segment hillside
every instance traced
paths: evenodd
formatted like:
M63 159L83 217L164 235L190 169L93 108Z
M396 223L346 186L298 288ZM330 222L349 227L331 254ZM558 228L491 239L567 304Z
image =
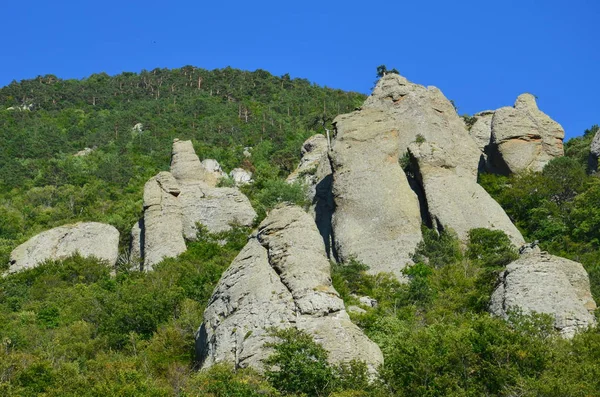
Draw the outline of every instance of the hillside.
M305 80L273 76L264 71L213 70L188 67L64 81L50 75L0 88L0 270L8 271L0 281L0 394L14 396L390 396L600 396L600 336L596 303L600 303L600 182L589 153L599 127L594 126L562 145L562 127L537 108L533 95L521 94L513 106L461 117L439 89L413 84L393 71L382 74L371 96L320 87ZM225 174L237 167L252 173L252 183L240 182ZM216 159L225 172L215 168L203 159ZM331 129L332 144L321 134ZM77 255L58 255L61 248Z

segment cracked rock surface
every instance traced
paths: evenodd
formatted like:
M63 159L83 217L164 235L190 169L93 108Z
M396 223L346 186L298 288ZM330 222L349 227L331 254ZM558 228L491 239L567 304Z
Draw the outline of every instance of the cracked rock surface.
M511 309L521 309L526 315L533 312L550 314L554 320L554 326L566 338L572 337L578 330L595 324L594 312L596 305L591 295L589 279L586 271L580 263L544 253L534 252L522 256L517 260L508 265L505 271L500 274L498 285L492 296L490 310L495 315L506 318Z
M111 225L94 222L81 222L75 224L65 225L45 231L33 237L13 250L10 257L10 264L8 272L11 273L35 267L45 261L65 259L78 253L84 257L94 257L106 261L108 265L115 266L118 256L119 231Z
M525 171L540 172L550 160L564 155L563 143L564 131L561 125L539 110L534 96L526 93L518 97L513 107L504 107L495 111L491 124L492 140L494 148L491 160L497 168L505 173L513 173Z
M331 284L329 265L322 240L312 218L299 207L281 204L272 211L223 275L214 291L204 315L204 320L196 336L197 356L204 369L220 362L232 362L237 367L253 367L259 370L263 368L262 360L268 357L272 352L263 345L273 340L269 335L269 329L295 327L308 333L329 352L329 360L333 363L354 360L365 361L372 372L384 361L378 346L368 339L357 326L351 322L340 297Z

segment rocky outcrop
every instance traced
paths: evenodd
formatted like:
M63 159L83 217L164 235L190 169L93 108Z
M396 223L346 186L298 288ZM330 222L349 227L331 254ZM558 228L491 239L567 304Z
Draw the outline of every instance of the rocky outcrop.
M220 165L216 160L212 159L206 159L201 162L203 168L209 173L211 183L215 179L217 185L222 179L228 178L228 175L222 169Z
M589 168L591 172L596 172L598 169L598 162L600 158L600 130L598 130L595 135L592 141L590 148L589 164Z
M504 231L515 246L520 246L525 242L522 236L498 203L468 174L461 173L452 156L442 149L431 143L425 142L420 144L414 143L409 146L410 155L416 163L417 176L425 194L429 216L433 227L439 230L450 228L456 232L460 240L467 243L469 230L476 228L485 228Z
M170 170L173 176L176 178L178 182L196 182L201 181L206 185L210 187L215 187L221 179L213 173L209 171L203 166L195 152L191 141L181 141L178 139L174 139L173 144Z
M421 239L421 217L417 195L412 191L406 176L399 163L401 146L399 144L401 132L397 120L386 111L372 108L368 108L348 114L339 116L335 120L336 135L330 156L333 169L333 195L336 207L332 222L333 226L337 255L344 263L354 258L368 266L373 273L390 272L401 278L401 270L412 263L411 256Z
M396 74L388 74L380 79L371 96L367 98L362 107L364 109L379 109L392 116L395 120L394 128L399 132L397 139L401 157L407 151L410 144L416 141L423 141L432 142L452 156L456 165L476 177L481 154L476 144L469 134L462 119L458 115L453 105L438 88L432 86L426 87L410 82L405 78Z
M314 218L325 245L328 257L335 257L336 255L332 242L332 228L331 223L335 206L332 194L332 170L328 155L328 146L327 139L324 135L316 134L305 141L301 149L302 158L296 170L289 175L287 179L287 183L302 183L306 188L307 199L311 204L309 212Z
M144 270L151 270L153 265L161 261L165 258L175 257L186 251L186 245L183 236L182 207L178 198L181 192L179 185L171 173L163 171L152 178L145 184L143 201L144 211Z
M221 187L217 188L209 187L200 183L181 183L181 194L179 198L182 207L183 217L183 233L186 239L195 241L198 231L198 224L202 225L211 233L218 233L230 230L232 225L249 226L253 223L256 213L247 197L236 188Z
M538 109L535 97L530 94L522 94L517 99L513 107L504 107L495 111L492 121L492 145L491 160L496 168L504 173L513 173L527 171L540 172L551 159L564 155L563 143L564 131L560 125Z
M23 270L33 268L42 263L49 260L60 260L78 254L84 257L94 257L104 261L111 266L115 266L118 256L119 231L110 225L94 222L81 222L74 224L61 226L43 232L30 239L13 250L10 256L10 264L8 272L12 273Z
M144 268L149 271L152 266L165 258L177 256L186 250L185 240L195 240L199 231L198 225L204 226L209 233L223 232L231 229L232 225L251 226L256 216L256 214L247 197L236 188L216 187L219 179L223 177L217 162L213 160L201 162L195 153L191 141L182 141L174 139L171 163L171 172L162 172L147 182L144 191L144 223L132 228L132 243L129 260L135 260L136 255L141 255L144 260Z
M316 134L305 141L302 146L301 151L302 156L298 167L288 176L287 181L289 183L293 183L297 182L304 183L309 189L308 195L311 200L314 198L317 181L316 172L322 158L327 155L328 148L327 139L326 137L320 134Z
M468 132L478 147L481 153L479 168L480 172L484 171L493 172L493 168L488 159L488 154L490 150L491 138L491 125L494 113L494 111L487 110L477 113L473 116L475 120Z
M133 225L131 230L130 237L129 255L129 259L131 263L140 263L144 257L144 240L145 236L144 227L144 218L142 218Z
M241 168L234 168L234 169L230 171L229 177L233 180L235 186L240 186L247 185L253 182L252 177L252 172L246 170Z
M271 354L271 350L265 347L265 343L274 341L269 333L269 329L295 327L308 333L329 352L329 358L332 364L355 359L365 361L373 372L384 360L379 348L365 336L359 328L351 322L341 299L331 284L329 265L320 236L311 217L301 209L295 206L281 205L272 211L223 275L214 291L204 315L204 322L196 334L197 357L204 369L220 362L231 362L237 367L253 367L260 370L263 366L262 361Z
M526 314L535 312L549 314L554 318L554 325L564 337L570 338L579 330L595 324L594 312L596 305L591 294L588 276L582 265L576 262L537 251L523 255L517 260L508 265L505 271L500 274L499 283L492 296L490 309L493 314L506 318L511 310L519 309Z

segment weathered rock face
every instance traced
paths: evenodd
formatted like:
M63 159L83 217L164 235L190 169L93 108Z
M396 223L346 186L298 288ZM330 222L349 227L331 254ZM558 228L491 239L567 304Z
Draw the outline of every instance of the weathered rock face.
M596 306L591 294L588 276L582 265L576 262L544 253L530 253L521 257L507 266L506 270L499 276L499 284L492 296L490 309L493 314L506 318L510 310L519 308L526 314L534 312L549 314L554 317L554 325L564 337L570 338L579 330L596 323L593 314Z
M170 169L172 175L176 178L178 182L185 182L190 181L195 182L202 181L207 185L213 187L217 185L220 179L210 172L203 166L195 152L191 141L182 141L175 139L173 143L172 155Z
M491 160L498 169L506 173L511 172L533 171L540 172L550 160L564 155L563 143L564 131L560 125L538 109L534 95L528 94L522 94L517 99L513 107L504 107L495 111L492 121L492 133L493 151Z
M142 218L133 225L130 234L131 238L129 250L129 256L130 262L136 263L141 261L144 257L144 240L145 236L144 225L144 218Z
M247 197L235 188L215 187L219 178L220 167L216 161L212 160L201 163L193 148L191 141L181 141L174 139L171 166L171 172L162 172L147 182L144 191L144 222L132 229L132 243L130 260L135 260L136 255L141 255L144 260L144 269L149 270L164 258L175 257L186 250L185 239L196 240L199 223L211 233L229 231L232 225L251 226L256 214Z
M211 233L217 233L230 230L232 225L250 226L257 215L247 197L236 188L213 188L200 184L182 183L179 199L182 207L183 217L183 232L186 239L195 240L198 232L197 223L203 225Z
M309 213L313 216L323 239L328 257L336 256L332 249L332 217L335 206L332 194L332 170L328 155L328 149L327 138L321 134L317 134L307 139L302 146L301 152L302 156L300 163L294 172L289 175L287 179L287 183L293 183L300 182L306 186L307 190L307 197L311 204Z
M223 178L228 178L228 175L222 169L220 165L216 160L212 159L206 159L201 162L203 167L208 173L210 177L210 181L216 180L218 184Z
M491 138L491 125L494 113L494 111L487 110L477 113L473 116L476 120L469 131L470 135L480 150L481 154L479 169L480 172L484 171L493 172L493 167L489 161L488 154L490 150Z
M354 258L368 266L373 273L390 272L401 278L401 270L412 262L410 258L421 238L421 217L417 195L412 191L405 174L399 163L400 151L398 121L384 110L369 108L339 116L335 120L336 136L330 155L333 172L333 193L336 209L332 219L336 247L339 258L345 262Z
M360 329L349 320L342 301L331 284L329 265L320 236L311 217L298 207L283 205L274 209L259 227L257 234L252 237L221 278L204 313L204 321L196 336L197 354L204 369L220 362L232 362L238 367L253 367L260 370L263 366L262 361L272 353L264 344L273 340L268 334L271 327L282 328L296 327L309 333L329 352L329 360L334 363L355 359L365 361L371 370L375 370L383 361L379 348L364 335Z
M317 183L317 179L316 175L319 164L323 156L326 156L328 151L327 138L321 134L317 134L307 139L302 146L301 151L302 157L299 165L287 178L287 183L301 182L307 185L309 189L309 198L313 198L315 194L315 188Z
M417 165L418 173L418 178L425 193L429 215L433 226L438 230L452 228L463 242L468 242L468 231L475 228L485 228L504 231L516 247L524 244L524 239L518 230L512 223L500 205L469 175L460 174L453 163L446 161L449 157L447 152L433 144L425 142L420 144L414 143L409 146L410 153Z
M47 260L60 260L78 254L84 257L94 257L106 261L108 265L115 266L118 256L119 231L110 225L94 222L81 222L74 224L61 226L38 234L13 250L10 257L10 266L8 272L11 273L35 267Z
M153 265L165 258L175 257L187 250L183 236L182 209L178 197L181 192L179 185L171 173L167 172L161 172L146 183L144 189L144 270L151 270Z
M410 143L417 141L417 136L421 140L434 143L449 154L447 161L452 162L457 168L461 168L475 177L478 169L481 153L465 127L463 120L459 116L451 103L437 87L426 87L411 83L405 78L396 74L388 74L380 79L371 96L367 98L362 109L381 109L395 118L395 128L398 132L398 141L401 157L407 150Z
M592 172L596 172L598 169L598 160L600 157L600 129L595 135L592 141L590 149L589 167Z
M234 169L230 171L229 177L233 180L235 186L240 186L247 185L253 182L252 179L252 174L251 172L241 168L234 168Z

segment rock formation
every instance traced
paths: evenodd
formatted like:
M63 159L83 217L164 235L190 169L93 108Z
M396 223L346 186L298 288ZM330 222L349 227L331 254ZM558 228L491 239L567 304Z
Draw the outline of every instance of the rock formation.
M163 171L152 178L144 185L144 225L143 229L144 237L144 270L151 270L153 265L166 258L175 257L186 251L186 245L183 237L182 210L178 197L181 192L179 185L171 173Z
M8 272L11 273L35 267L47 260L60 260L78 254L84 257L94 257L104 261L111 266L115 266L118 256L119 231L110 225L94 222L81 222L74 224L61 226L43 232L33 237L13 250L10 256L10 264Z
M421 239L421 217L417 195L412 191L406 176L399 163L400 154L400 133L397 120L384 110L368 108L348 114L339 116L335 120L336 136L330 156L333 169L333 194L336 208L332 220L337 254L344 263L354 258L368 266L373 273L390 272L401 278L401 270L408 265L412 264L411 257Z
M492 121L492 145L491 160L496 168L504 173L512 173L526 171L540 172L549 161L564 154L563 146L564 130L560 125L538 109L534 95L528 94L522 94L517 99L513 107L504 107L495 111Z
M493 314L506 318L510 309L521 309L526 315L533 312L549 314L553 317L555 328L559 330L564 337L570 338L579 330L596 323L593 313L596 306L591 294L588 276L582 265L576 262L544 253L534 252L522 256L507 266L506 270L500 274L499 283L492 296L490 309Z
M591 172L596 172L598 169L598 163L600 156L600 130L598 130L595 135L592 141L590 148L589 164L589 168Z
M144 257L144 240L145 236L144 231L144 217L139 220L134 224L131 230L130 236L129 257L130 262L135 263L139 263Z
M213 178L217 181L217 185L222 179L228 178L228 175L222 169L220 165L216 160L212 159L206 159L201 162L204 169L208 172L211 177L211 181Z
M429 216L433 226L438 230L450 228L456 232L460 240L467 243L469 230L476 228L485 228L504 231L516 247L523 244L524 240L521 234L511 221L499 204L468 174L462 173L454 157L447 152L432 143L425 142L420 144L414 143L409 146L410 155L417 164L418 178L425 194Z
M462 120L458 115L453 105L438 88L432 86L426 87L410 82L405 78L396 74L388 74L380 79L371 96L366 99L362 108L380 109L392 116L395 120L395 127L398 132L398 140L400 156L404 155L411 143L420 140L434 143L455 158L455 162L476 177L481 154L475 142L470 136Z
M287 183L301 183L305 185L307 189L307 198L311 205L309 213L314 217L320 233L321 233L328 257L336 257L332 242L332 228L331 223L335 206L332 194L332 170L328 155L328 147L327 138L321 134L316 134L305 141L302 146L301 151L302 157L300 163L294 172L289 175L287 179Z
M482 155L479 166L479 172L484 171L493 172L492 167L488 159L488 154L490 150L491 138L491 125L494 113L494 111L487 110L477 113L473 116L475 120L469 131L470 135L480 150Z
M195 153L191 141L182 141L174 139L171 163L171 172L162 172L147 182L144 191L144 222L133 226L132 233L132 243L129 260L135 260L136 255L141 255L144 260L144 269L149 270L164 258L175 257L186 250L185 240L196 240L199 223L211 233L229 231L232 225L250 226L253 222L256 214L247 197L236 188L215 187L222 176L218 162L213 160L201 162Z
M253 182L252 179L252 173L244 169L240 168L234 168L234 169L230 171L229 177L233 180L235 186L241 186L249 184Z
M220 362L231 362L237 367L253 367L260 370L263 366L262 361L272 353L263 345L273 340L269 333L270 328L282 328L295 327L308 333L329 352L329 358L332 364L355 359L366 362L372 372L384 361L379 348L365 336L359 328L351 322L341 299L331 284L329 265L320 236L311 217L298 207L287 205L281 205L272 211L223 275L214 291L204 315L204 321L196 336L197 357L204 369Z

